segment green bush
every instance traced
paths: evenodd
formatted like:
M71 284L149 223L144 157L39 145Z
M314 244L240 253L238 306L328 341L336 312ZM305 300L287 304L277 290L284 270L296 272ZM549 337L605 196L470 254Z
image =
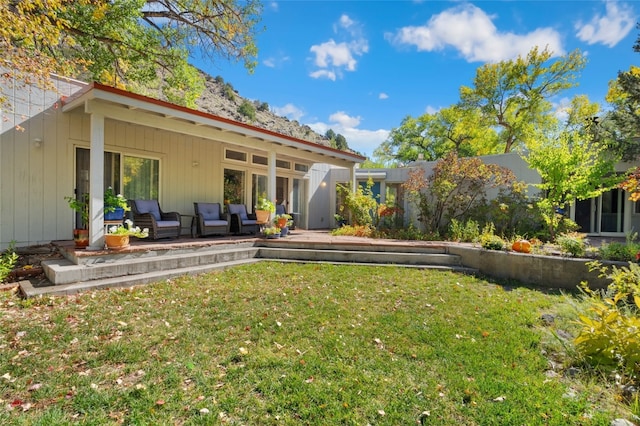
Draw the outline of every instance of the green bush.
M633 378L637 381L640 376L640 321L639 313L640 303L640 290L638 282L640 275L640 266L630 262L629 268L612 268L611 272L597 262L592 262L592 267L600 268L601 272L612 281L606 291L600 292L589 289L585 283L581 286L586 298L587 305L586 312L580 313L578 323L582 327L574 340L577 350L591 364L598 368L612 369L620 372L623 377Z
M560 247L563 254L569 254L575 257L580 257L585 255L586 251L586 243L584 239L584 235L575 233L566 233L558 236L556 242Z
M240 106L239 105L238 111L239 113L253 121L256 117L256 110L254 106L250 101L244 100Z
M0 282L3 282L9 274L13 269L18 260L18 256L15 250L15 243L16 242L12 241L7 249L0 256Z
M632 262L638 261L637 254L640 253L640 242L637 241L638 235L637 233L627 234L626 243L617 242L603 243L599 249L600 257L605 260Z
M346 210L349 215L351 224L365 226L372 226L376 218L378 205L372 191L373 180L369 179L364 189L360 184L354 193L348 188L342 185L337 185L337 190L340 196L343 197L344 207L341 211Z
M235 99L235 91L233 87L230 83L225 83L223 90L223 96L229 100L234 101Z
M480 236L480 227L478 222L474 220L470 219L464 222L453 219L452 218L449 229L450 239L454 241L465 242L475 242L479 240Z
M479 238L481 246L486 249L491 250L503 250L505 246L505 243L503 239L495 234L495 227L492 223L488 223L490 224L485 225Z

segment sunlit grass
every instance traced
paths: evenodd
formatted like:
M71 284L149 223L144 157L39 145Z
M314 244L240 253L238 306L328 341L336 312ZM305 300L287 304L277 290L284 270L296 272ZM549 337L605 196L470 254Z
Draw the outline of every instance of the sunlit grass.
M52 297L22 301L7 293L0 295L0 400L0 424L219 424L417 424L504 424L608 424L616 415L611 397L596 384L549 374L546 335L538 317L545 312L570 312L565 297L522 287L506 288L484 280L450 272L380 267L263 263L126 290L93 292L66 298Z

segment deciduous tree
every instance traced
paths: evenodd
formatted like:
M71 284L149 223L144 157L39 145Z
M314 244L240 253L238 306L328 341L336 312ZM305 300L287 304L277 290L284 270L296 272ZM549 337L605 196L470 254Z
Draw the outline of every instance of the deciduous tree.
M485 126L501 129L499 133L500 144L506 154L519 145L526 145L533 129L546 129L555 127L556 123L549 99L564 90L576 86L576 78L587 62L579 50L563 56L550 63L553 53L547 49L541 51L535 46L526 56L493 64L487 64L478 68L471 87L464 86L460 88L461 102L468 108L478 108L481 112Z
M459 158L455 152L450 152L447 156L439 160L435 166L431 175L425 178L425 171L421 168L416 168L410 171L408 179L403 185L414 203L418 207L419 218L425 225L428 231L435 232L444 232L448 227L451 220L461 218L476 206L484 203L487 189L513 184L515 177L509 169L497 165L484 163L480 158Z
M92 79L107 84L140 92L144 88L156 86L172 101L192 106L203 85L201 76L188 62L190 54L199 52L208 60L215 60L220 57L231 60L242 60L251 72L255 64L256 48L254 40L261 7L258 0L121 0L117 1L97 0L0 0L0 67L4 72L3 78L38 84L45 87L50 86L49 75L55 73L71 77ZM6 98L0 92L0 101L6 102Z
M543 191L544 197L538 204L543 214L549 230L551 238L555 238L556 231L562 219L557 213L557 209L565 209L576 201L596 197L620 183L620 177L614 174L614 166L617 160L607 149L606 144L595 141L591 135L574 130L565 130L559 133L548 134L543 138L539 137L539 143L531 145L525 159L531 168L536 170L541 177L542 183L535 185Z
M427 161L432 161L442 158L452 151L462 157L494 153L497 140L496 133L492 128L481 125L481 118L478 109L466 109L459 105L454 105L432 114L427 113L415 118L407 115L399 127L392 129L387 140L383 142L374 154L384 162L394 161L403 164L417 160L420 156Z

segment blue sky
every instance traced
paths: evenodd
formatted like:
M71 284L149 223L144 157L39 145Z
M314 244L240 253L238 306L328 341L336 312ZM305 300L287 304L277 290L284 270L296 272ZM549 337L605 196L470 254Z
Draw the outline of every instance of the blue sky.
M266 27L257 39L258 64L253 74L248 74L242 63L203 63L196 59L194 64L213 76L220 75L246 98L267 102L275 113L307 125L323 135L329 128L345 136L350 147L368 156L407 115L416 116L452 105L458 101L460 85L471 85L476 69L486 63L511 59L527 53L533 46L548 47L558 56L579 48L589 60L579 79L579 87L551 101L560 109L573 95L582 94L606 107L604 99L609 81L615 78L618 71L640 64L640 53L633 52L632 47L639 33L635 26L640 19L640 2L632 1L375 1L297 1L265 2L260 26Z

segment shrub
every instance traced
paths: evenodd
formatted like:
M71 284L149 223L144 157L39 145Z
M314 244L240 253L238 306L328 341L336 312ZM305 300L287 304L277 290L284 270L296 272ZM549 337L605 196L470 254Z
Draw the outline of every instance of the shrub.
M367 237L371 237L374 231L372 227L368 225L346 225L332 230L331 234L338 236L348 236Z
M434 167L431 175L426 178L424 170L420 168L415 169L409 172L409 176L403 185L408 194L410 200L417 206L419 214L418 219L423 222L428 231L446 232L452 219L460 219L468 216L474 209L486 204L486 189L503 187L512 183L516 178L509 169L493 164L485 164L478 158L459 158L455 152L451 152L445 157L439 160Z
M449 233L450 239L454 241L465 242L475 242L479 240L480 234L480 230L479 223L470 219L464 222L464 223L452 218L449 229Z
M602 259L607 260L632 262L633 261L637 261L637 255L640 251L640 244L637 240L637 233L627 234L625 243L618 242L604 243L599 249L599 253Z
M235 101L235 91L233 87L230 83L225 83L223 90L223 93L224 97L231 101Z
M514 182L506 188L500 188L498 196L490 200L485 204L477 207L470 211L468 218L474 219L481 224L492 222L498 234L512 238L516 236L520 236L525 235L530 237L539 236L545 231L544 221L535 201L528 196L526 192L527 185L523 182Z
M256 117L256 110L254 106L250 101L244 100L240 106L239 105L238 111L239 113L253 121Z
M629 268L613 268L611 273L597 262L591 262L595 267L599 266L606 276L612 280L612 284L603 292L590 290L584 282L581 287L586 297L587 307L586 311L579 316L578 324L582 327L574 340L578 352L583 355L588 362L596 367L609 369L618 370L626 377L638 379L640 375L640 322L639 312L640 302L640 294L637 282L640 272L640 268L636 265L631 263ZM632 290L625 286L628 282L636 285Z
M503 239L495 234L495 227L492 222L484 226L482 233L479 238L481 246L486 249L491 250L503 250L505 246Z
M566 233L559 235L555 242L560 246L560 248L563 254L569 254L575 257L580 257L585 255L586 251L586 243L584 238L584 234L579 234L574 232L572 233Z
M354 225L367 226L372 226L377 215L377 202L372 192L373 180L370 178L365 187L359 185L354 193L348 188L342 185L337 185L337 191L344 201L344 210L347 210L350 216L350 220Z
M16 242L12 241L7 249L0 256L0 282L3 282L12 270L17 262L18 256L15 250L15 243Z

